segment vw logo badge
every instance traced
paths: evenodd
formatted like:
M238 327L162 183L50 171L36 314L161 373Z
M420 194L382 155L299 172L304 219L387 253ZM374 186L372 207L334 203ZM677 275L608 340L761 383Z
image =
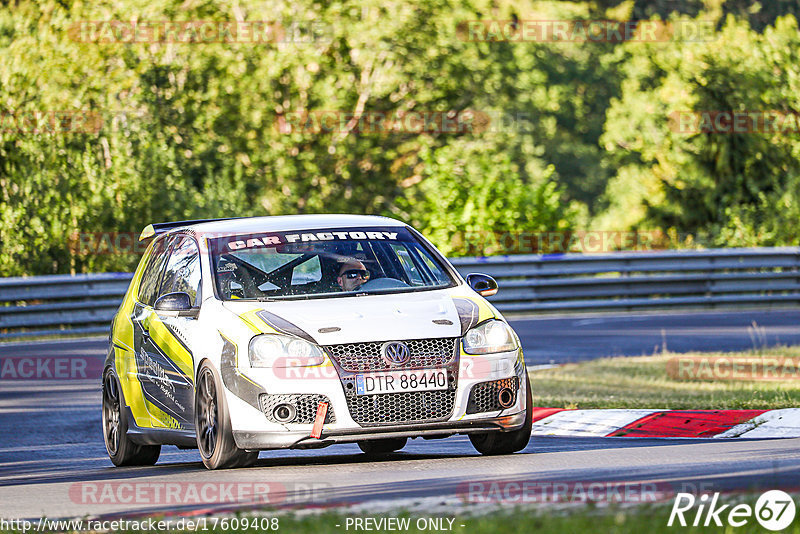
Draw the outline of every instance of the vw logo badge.
M382 355L384 359L388 364L396 366L402 365L406 363L410 360L410 350L406 344L399 342L389 342L383 344L381 348Z

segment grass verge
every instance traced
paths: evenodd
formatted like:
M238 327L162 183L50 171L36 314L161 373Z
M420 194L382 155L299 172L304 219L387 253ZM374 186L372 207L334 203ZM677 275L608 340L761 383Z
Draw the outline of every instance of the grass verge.
M452 527L438 530L461 534L501 534L540 533L565 534L569 533L594 534L639 534L643 532L650 534L673 533L689 534L726 531L739 533L768 532L752 516L742 527L734 528L726 524L726 514L721 514L722 528L712 523L708 526L691 527L697 508L686 512L687 526L683 527L676 522L671 526L667 526L672 506L670 502L665 504L621 507L613 505L601 507L586 505L557 510L545 508L505 510L474 517L450 516ZM301 519L291 518L286 522L281 522L281 531L294 534L364 532L351 527L345 529L347 517L377 517L369 514L349 515L338 513L330 513ZM436 517L400 514L389 514L380 517L410 517L409 528L375 529L384 532L405 532L412 533L437 531L434 523L426 522ZM723 502L743 502L754 508L757 497L738 498L728 500L723 496ZM792 525L780 532L784 534L800 534L800 522L796 519ZM422 523L416 524L419 518L423 519ZM444 516L446 526L448 517ZM706 519L702 516L700 524ZM793 496L796 503L798 496Z
M723 409L771 409L800 407L800 347L778 347L738 353L664 353L652 356L605 358L531 372L535 406L565 408Z
M249 533L282 532L293 534L317 534L359 532L403 532L408 533L451 532L455 534L513 534L531 532L546 534L587 533L621 534L646 532L650 534L672 533L691 534L723 531L740 533L767 532L753 515L744 518L744 524L735 528L727 524L730 507L739 504L746 504L754 514L758 495L721 495L720 504L730 505L718 517L723 526L718 526L709 518L709 526L702 526L707 517L707 510L700 511L699 526L691 526L698 512L698 507L685 511L684 516L687 526L681 526L676 518L672 526L668 526L673 500L664 503L628 506L613 504L607 506L588 504L501 509L480 514L422 514L400 511L371 513L363 511L332 511L321 513L282 513L272 516L267 512L218 517L194 516L180 519L153 517L154 522L164 519L173 523L162 530L149 530L143 518L141 528L110 529L109 532L168 532L172 533L195 532L219 533L236 531L241 534ZM780 532L786 534L800 534L800 523L796 516L794 522ZM13 528L0 528L0 532L22 532ZM797 503L798 495L789 495Z

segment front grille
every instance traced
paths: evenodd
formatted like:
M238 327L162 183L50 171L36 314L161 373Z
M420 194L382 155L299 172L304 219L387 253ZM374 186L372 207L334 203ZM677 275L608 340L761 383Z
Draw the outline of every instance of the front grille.
M325 420L326 424L337 422L336 421L331 402L327 396L319 394L261 394L259 397L260 406L267 419L273 422L278 422L273 415L274 408L280 404L289 404L294 406L296 410L296 417L287 423L313 424L315 420L319 402L328 402L328 408Z
M410 360L402 366L390 366L383 358L381 354L381 347L384 342L371 342L331 345L324 347L330 356L342 370L349 372L358 372L402 369L444 367L453 363L456 358L458 338L434 338L430 339L405 340L401 341L408 346L410 353Z
M510 377L510 378L480 383L474 385L471 389L466 412L468 414L499 411L503 410L498 401L497 397L500 390L505 387L510 388L513 392L513 398L515 403L519 386L519 377Z
M324 346L339 373L350 415L355 422L362 426L376 426L392 424L409 424L447 420L453 414L458 374L458 338L434 338L400 341L408 346L410 354L409 362L399 366L391 366L382 358L381 347L386 342L371 342ZM356 375L362 373L427 368L445 368L448 375L448 389L440 391L389 393L370 395L357 395L355 385Z
M455 391L451 389L438 391L392 393L371 395L348 395L346 398L351 417L355 421L363 426L376 426L384 424L407 424L447 420L451 415L454 409Z

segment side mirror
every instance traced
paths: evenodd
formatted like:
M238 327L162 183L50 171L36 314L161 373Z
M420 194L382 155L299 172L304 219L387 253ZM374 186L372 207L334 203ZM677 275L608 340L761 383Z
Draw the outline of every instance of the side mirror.
M466 283L475 291L482 296L487 297L497 294L498 289L498 285L495 279L488 275L477 273L471 273L466 276Z
M192 307L191 298L186 292L174 292L163 295L156 300L154 307L156 311L165 316L196 316L198 309Z

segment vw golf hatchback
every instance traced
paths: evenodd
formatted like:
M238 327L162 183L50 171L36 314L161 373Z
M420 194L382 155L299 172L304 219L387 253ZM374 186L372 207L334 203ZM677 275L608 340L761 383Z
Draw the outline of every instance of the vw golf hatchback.
M497 284L489 275L471 274L464 279L424 236L402 222L382 217L341 215L304 215L150 224L140 238L150 241L112 323L109 351L103 374L102 417L106 449L115 466L155 464L163 444L198 449L206 466L211 469L251 465L261 449L320 448L339 443L357 443L366 454L388 453L401 449L409 438L439 438L466 433L480 454L508 454L525 448L531 432L531 391L519 339L499 312L483 298L497 292Z

